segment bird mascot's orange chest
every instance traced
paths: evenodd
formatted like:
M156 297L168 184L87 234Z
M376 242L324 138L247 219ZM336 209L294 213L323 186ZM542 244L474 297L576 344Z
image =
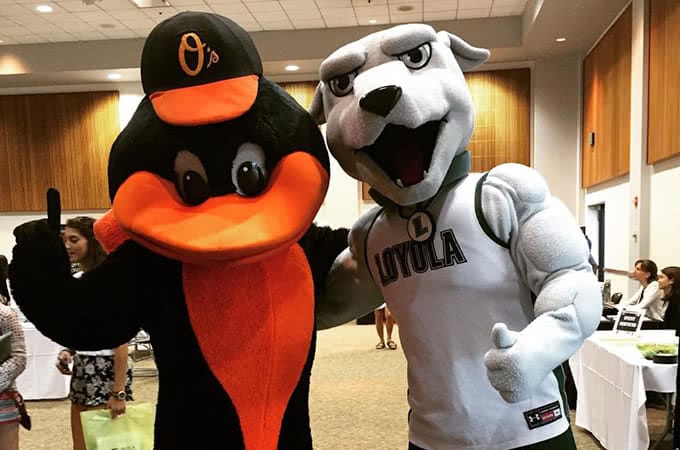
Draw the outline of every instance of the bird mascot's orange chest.
M236 266L214 264L209 267L189 264L184 264L182 274L189 317L203 356L224 389L229 395L238 413L246 447L250 449L265 449L276 448L283 415L307 360L314 324L314 295L311 273L304 253L297 244L269 257L265 260Z

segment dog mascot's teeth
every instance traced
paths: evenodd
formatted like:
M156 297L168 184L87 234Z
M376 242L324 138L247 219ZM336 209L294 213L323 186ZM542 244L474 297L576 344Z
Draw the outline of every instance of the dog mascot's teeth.
M400 187L404 188L404 185L401 179L396 179L395 183Z

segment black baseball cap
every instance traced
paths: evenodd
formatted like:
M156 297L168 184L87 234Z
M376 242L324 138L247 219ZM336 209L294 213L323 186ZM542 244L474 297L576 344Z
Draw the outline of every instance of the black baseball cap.
M262 62L253 41L247 32L232 20L216 14L199 12L182 12L160 23L151 31L144 44L141 63L141 75L144 92L149 96L154 110L160 119L169 124L181 126L190 126L210 124L232 119L240 116L250 109L257 95L259 79L262 75Z

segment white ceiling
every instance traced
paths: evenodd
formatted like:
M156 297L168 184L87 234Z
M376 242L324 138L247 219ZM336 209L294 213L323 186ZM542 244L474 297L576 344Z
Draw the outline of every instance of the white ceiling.
M512 16L518 16L523 13L527 0L172 0L168 0L171 6L146 8L139 8L128 0L0 0L0 40L4 41L2 45L115 39L144 38L157 23L179 12L187 10L213 12L230 17L250 32L264 31L333 28L376 24L380 25L400 23ZM39 5L48 5L54 10L49 13L39 13L35 8Z
M317 80L320 62L338 47L371 33L401 22L423 22L458 35L473 45L491 49L491 60L482 68L525 67L535 61L576 55L584 56L630 0L373 0L315 0L170 0L172 7L139 9L127 0L86 0L93 5L86 5L80 0L55 0L47 3L55 9L51 14L40 14L34 10L40 0L0 0L0 51L0 94L27 92L50 87L91 84L112 85L105 75L114 71L122 75L118 83L139 82L139 62L144 39L153 26L170 15L186 9L210 10L232 18L250 31L263 61L265 75L276 81ZM284 71L287 64L300 65L300 71L293 73ZM400 13L397 8L406 5L414 6L411 13ZM363 25L370 19L377 19L377 24ZM566 42L555 42L557 37L567 37Z

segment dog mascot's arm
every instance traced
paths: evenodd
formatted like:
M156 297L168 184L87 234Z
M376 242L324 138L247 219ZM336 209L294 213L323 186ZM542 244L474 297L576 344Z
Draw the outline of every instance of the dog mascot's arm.
M515 164L502 164L489 172L482 187L481 204L484 217L491 231L499 240L508 245L518 272L536 297L534 308L534 319L522 330L508 330L505 324L495 324L491 332L493 348L484 357L490 382L507 402L518 402L529 398L534 390L551 371L568 359L597 328L601 312L600 288L589 264L587 243L567 208L558 200L551 197L544 180L538 173L527 167Z
M384 301L367 268L365 257L365 239L369 229L375 219L380 212L380 208L374 208L359 218L350 231L348 239L349 246L335 259L326 280L325 289L317 295L317 308L316 313L317 329L327 329L347 322L362 316L380 306Z
M70 266L65 247L58 233L49 227L45 219L26 223L16 228L14 232L17 242L10 267L10 283L13 295L21 310L42 333L64 346L81 350L97 350L114 348L130 340L138 332L143 314L138 296L144 295L140 288L147 282L144 267L150 254L131 242L124 244L97 267L77 279L71 275Z

